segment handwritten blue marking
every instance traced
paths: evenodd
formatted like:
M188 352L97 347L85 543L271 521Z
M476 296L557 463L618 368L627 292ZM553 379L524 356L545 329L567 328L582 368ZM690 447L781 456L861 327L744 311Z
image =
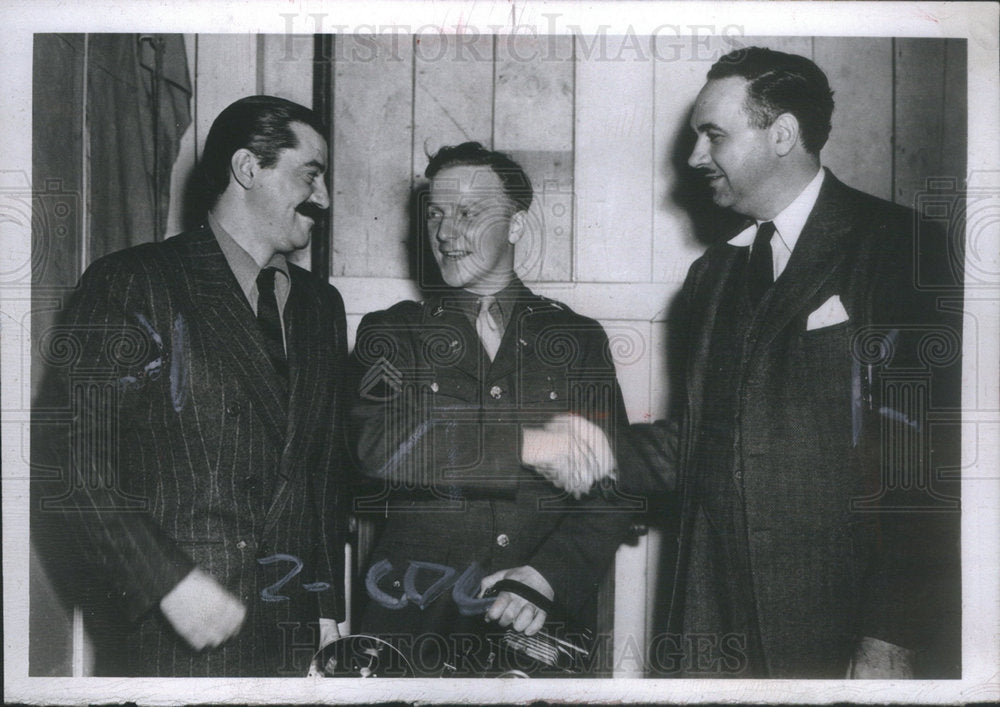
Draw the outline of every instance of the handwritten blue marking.
M369 596L383 607L393 610L401 609L408 605L409 601L405 594L398 598L392 596L381 590L378 586L378 582L393 570L390 560L383 559L373 564L366 575L365 584Z
M879 410L880 415L892 420L899 422L919 431L920 427L919 421L911 420L908 416L901 412L891 408L883 406Z
M294 577L300 573L303 567L303 562L298 558L294 556L286 554L277 554L266 557L257 559L258 563L262 565L269 565L284 561L293 563L293 568L284 576L276 582L262 589L260 593L261 599L266 602L273 602L288 601L289 597L285 595L281 595L273 593L282 587Z
M484 613L494 602L495 598L477 598L479 586L485 574L477 562L473 561L456 582L452 589L452 598L458 607L461 615L470 616Z
M448 566L432 563L411 561L404 576L404 590L408 599L412 602L417 604L421 610L431 603L447 589L451 586L457 571ZM440 573L440 577L421 594L416 588L416 579L421 569Z
M163 345L161 336L159 335L151 325L146 317L141 313L136 312L134 316L138 322L142 325L161 351L163 350Z
M398 448L397 450L390 458L374 475L378 478L391 478L392 472L401 465L401 461L410 455L419 440L430 430L432 425L431 421L423 421L416 429Z
M175 412L180 412L185 405L187 394L189 371L186 353L187 337L188 332L186 323L182 314L178 313L173 324L171 336L173 348L173 356L171 362L170 380L171 400Z

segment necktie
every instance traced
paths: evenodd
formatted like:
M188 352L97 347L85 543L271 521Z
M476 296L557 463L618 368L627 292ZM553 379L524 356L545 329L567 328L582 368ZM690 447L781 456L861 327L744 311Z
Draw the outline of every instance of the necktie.
M502 339L501 319L498 304L494 296L485 296L480 299L480 307L476 322L477 333L491 361L495 358Z
M263 334L268 355L277 371L283 375L287 375L287 365L284 346L282 328L275 291L275 276L278 268L266 267L259 272L256 282L258 290L257 319L258 324Z
M776 230L773 222L763 222L758 228L752 248L749 260L748 285L748 293L751 304L756 306L774 282L772 252L770 241Z

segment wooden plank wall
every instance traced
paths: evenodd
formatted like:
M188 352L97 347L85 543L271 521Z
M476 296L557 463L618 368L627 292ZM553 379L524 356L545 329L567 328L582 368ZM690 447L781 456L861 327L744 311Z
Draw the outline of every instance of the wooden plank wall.
M534 288L600 320L610 333L631 420L661 417L669 394L663 354L666 312L691 262L704 248L699 212L691 210L691 179L685 164L691 141L687 122L691 104L712 62L736 44L759 44L811 56L827 73L835 92L834 130L822 159L843 181L879 196L910 204L929 176L952 176L961 184L965 175L966 105L964 40L803 37L730 38L696 41L674 38L489 37L336 36L333 89L331 272L346 301L352 331L364 313L419 295L410 266L410 193L421 181L428 155L443 145L473 139L513 154L528 170L537 190L530 233L517 257L521 274ZM187 45L195 87L194 119L175 167L169 234L181 230L182 190L213 118L230 101L251 93L274 93L309 105L312 100L312 42L307 36L189 35ZM667 583L660 548L670 545L657 530L619 552L616 570L616 676L641 675L642 647L659 626Z

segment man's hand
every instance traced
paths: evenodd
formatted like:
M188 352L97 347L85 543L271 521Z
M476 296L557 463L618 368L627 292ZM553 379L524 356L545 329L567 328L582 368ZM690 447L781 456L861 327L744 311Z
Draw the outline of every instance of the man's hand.
M318 648L321 650L326 646L341 637L349 634L349 623L338 624L335 619L323 618L318 618L320 635ZM318 661L320 656L316 655L311 662L307 673L307 677L324 677Z
M167 594L160 600L160 610L177 633L196 651L217 647L238 633L245 618L246 609L240 600L228 591L210 575L196 567Z
M557 487L568 492L577 498L588 492L594 483L606 477L614 477L615 462L612 450L602 429L585 418L577 415L566 414L555 416L540 429L525 429L522 447L522 463L533 468Z
M848 669L848 679L910 679L914 678L913 663L914 652L910 650L881 640L869 637L863 637L859 643Z
M501 591L486 613L486 621L495 620L503 628L510 626L515 630L530 636L538 632L542 627L546 618L546 612L518 595ZM554 598L554 591L546 579L536 570L530 566L523 566L497 572L486 577L480 583L480 597L491 587L502 579L511 579L522 583L536 590L550 600Z

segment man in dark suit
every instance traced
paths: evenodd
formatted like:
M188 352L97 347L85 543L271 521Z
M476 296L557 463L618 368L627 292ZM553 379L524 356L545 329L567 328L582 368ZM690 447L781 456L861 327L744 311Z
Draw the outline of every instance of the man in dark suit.
M820 152L830 132L833 96L823 72L809 59L754 47L730 53L713 65L690 118L697 139L688 163L706 177L716 204L748 217L745 225L693 263L678 300L678 364L684 368L679 420L655 427L659 442L645 447L664 487L680 485L682 496L679 561L672 603L672 626L688 655L684 674L714 677L909 677L922 668L939 676L954 673L958 642L942 653L939 638L955 631L958 621L958 493L930 474L928 407L958 406L959 323L938 310L934 291L923 284L948 280L930 272L948 265L931 234L920 232L914 212L851 189L820 166ZM937 436L936 466L948 466L943 436ZM649 440L650 429L636 428L637 437Z
M359 391L352 415L358 454L364 474L380 482L373 494L356 500L355 509L387 520L372 553L365 577L367 601L360 623L361 633L393 638L420 675L480 675L490 667L484 620L532 637L544 626L550 599L581 620L629 526L631 508L613 488L614 450L628 424L606 336L600 325L557 302L533 294L514 274L514 247L527 228L532 189L526 173L508 157L471 142L439 150L425 172L431 180L426 215L430 245L447 287L434 292L422 303L407 301L366 316L360 325L354 355ZM570 492L561 494L547 479L557 477ZM501 590L495 599L482 594L495 585Z
M38 535L53 563L71 567L69 581L111 601L120 656L99 655L98 671L114 675L185 676L302 676L320 640L332 639L343 616L336 479L345 451L340 411L347 352L344 307L338 291L286 260L286 255L307 245L315 218L330 205L323 177L327 162L326 130L314 112L282 98L255 95L233 103L218 116L207 137L201 167L212 204L205 224L196 230L108 255L87 268L46 351L53 369L47 394L72 410L70 433L50 437L56 468L68 471L46 482L38 471L33 514ZM91 623L101 645L103 628Z

